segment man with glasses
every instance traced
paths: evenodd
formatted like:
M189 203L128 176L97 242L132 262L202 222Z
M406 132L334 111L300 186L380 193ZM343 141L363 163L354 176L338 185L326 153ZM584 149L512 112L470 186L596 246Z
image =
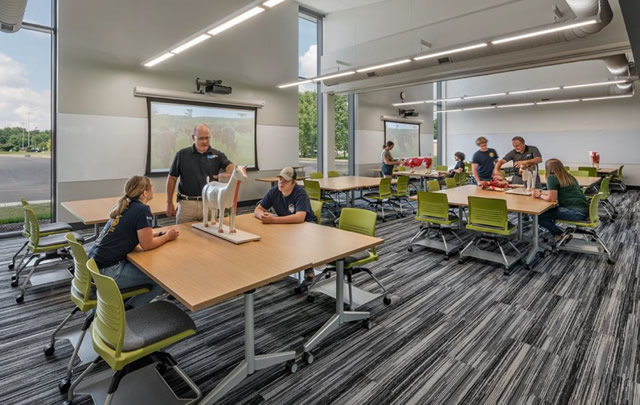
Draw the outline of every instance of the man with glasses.
M177 152L172 163L167 180L167 203L166 214L170 217L176 216L176 224L194 221L202 221L202 206L201 193L206 182L207 176L212 180L228 179L234 168L234 164L220 151L210 147L210 131L207 125L199 124L194 127L192 134L193 145ZM176 183L179 177L178 192L178 204L177 211L173 202Z
M474 153L472 160L472 173L476 183L479 185L481 181L491 181L494 170L495 163L498 161L498 155L495 149L487 148L488 140L482 136L477 138L476 144L480 149Z
M512 137L512 145L514 149L509 152L501 159L496 164L494 170L494 175L499 176L502 165L510 161L513 161L515 170L512 180L512 184L524 184L522 175L524 170L531 170L537 174L538 170L538 164L542 162L541 154L538 148L532 145L527 145L523 137L519 136ZM535 188L540 189L541 187L540 177L536 175L536 183Z

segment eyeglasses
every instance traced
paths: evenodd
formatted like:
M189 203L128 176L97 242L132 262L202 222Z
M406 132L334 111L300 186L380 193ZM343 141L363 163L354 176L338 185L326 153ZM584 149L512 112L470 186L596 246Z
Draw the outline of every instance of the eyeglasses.
M209 137L197 137L197 139L196 137L197 141L207 141L211 138Z

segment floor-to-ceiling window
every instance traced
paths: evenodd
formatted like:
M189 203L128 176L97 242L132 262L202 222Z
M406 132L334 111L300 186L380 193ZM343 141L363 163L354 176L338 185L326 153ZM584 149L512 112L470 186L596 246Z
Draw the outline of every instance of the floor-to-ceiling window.
M349 132L348 95L335 95L335 142L334 146L335 154L335 170L339 171L341 175L348 175L349 147Z
M299 96L299 166L303 167L306 174L319 170L319 147L318 143L319 135L319 92L320 84L314 82L298 86ZM306 11L301 10L299 14L298 25L299 38L298 43L298 75L301 80L318 76L319 66L319 59L321 42L319 33L321 32L321 18Z
M51 169L52 131L52 64L55 39L54 0L28 1L21 29L14 33L0 32L0 232L11 231L21 229L24 216L20 201L23 197L31 203L39 219L46 220L51 217L52 173Z

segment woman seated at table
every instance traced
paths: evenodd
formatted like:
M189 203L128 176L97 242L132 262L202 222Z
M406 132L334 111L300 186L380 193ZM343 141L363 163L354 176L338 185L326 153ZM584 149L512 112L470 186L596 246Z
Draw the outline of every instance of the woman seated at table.
M449 171L448 177L454 177L457 173L461 173L464 172L465 168L464 162L465 156L466 155L462 152L457 151L454 155L454 157L456 161L455 167Z
M134 265L127 260L126 256L135 249L138 244L146 251L156 248L178 237L179 233L174 228L166 232L154 233L152 229L152 212L147 204L153 197L153 186L149 178L144 176L134 176L127 180L124 189L124 194L110 213L110 218L88 256L94 259L101 273L114 279L120 289L135 287L146 285L151 289L148 293L138 295L127 301L127 306L136 307L146 304L163 291L161 287Z
M556 158L547 160L545 165L547 180L547 185L548 193L542 194L540 190L534 190L533 196L550 202L557 202L558 205L550 209L539 216L539 224L550 231L556 240L561 240L563 231L555 225L555 220L560 219L578 221L587 220L589 213L589 203L583 193L577 181L565 168L564 164Z

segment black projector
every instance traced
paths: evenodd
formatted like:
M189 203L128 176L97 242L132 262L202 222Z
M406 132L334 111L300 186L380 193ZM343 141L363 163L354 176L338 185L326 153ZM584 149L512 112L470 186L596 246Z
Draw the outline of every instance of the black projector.
M222 85L222 80L201 80L198 78L196 79L197 89L198 93L204 94L208 93L219 94L232 94L232 87Z

